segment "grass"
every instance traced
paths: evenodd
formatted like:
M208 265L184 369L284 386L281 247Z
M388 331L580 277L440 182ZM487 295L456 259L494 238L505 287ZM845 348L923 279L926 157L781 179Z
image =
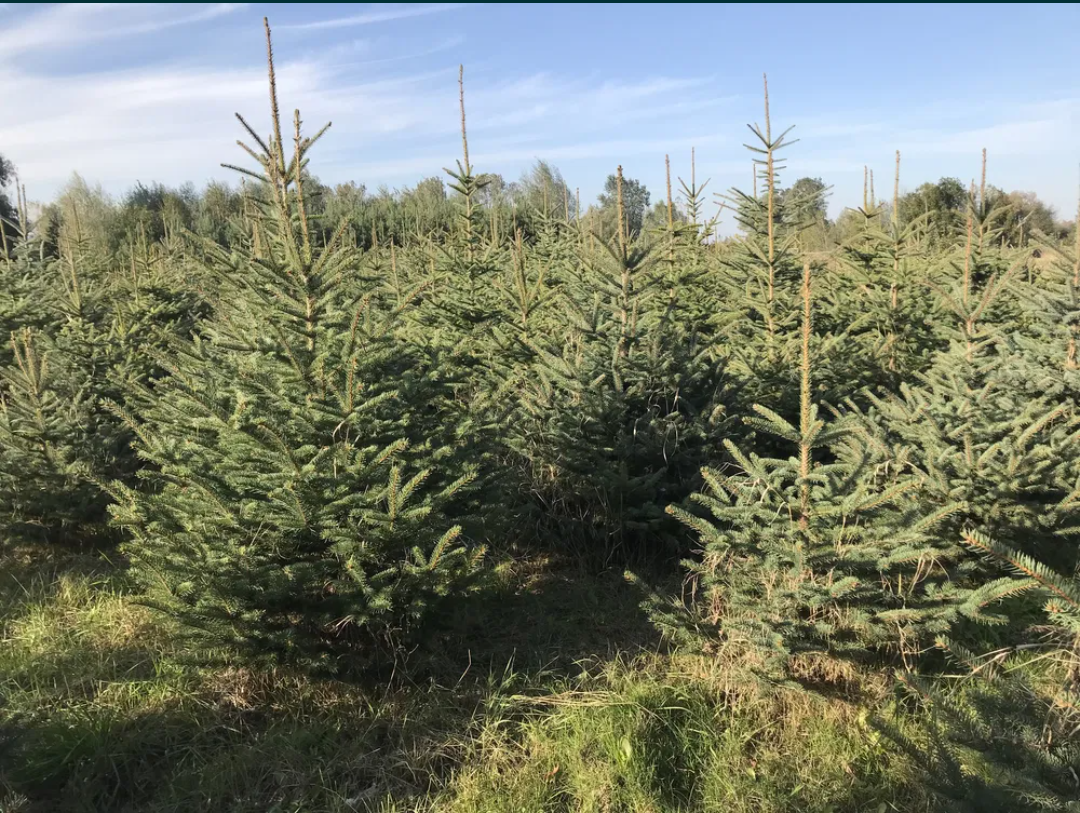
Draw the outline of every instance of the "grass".
M697 658L648 658L613 662L572 689L534 699L534 712L521 721L490 720L472 745L467 762L456 774L436 808L471 813L482 811L634 811L772 811L915 810L927 808L925 793L861 723L861 709L797 691L758 691L751 682L740 691L702 670L707 665Z
M927 808L925 794L864 724L866 705L735 679L734 665L664 651L644 624L632 592L619 579L591 577L552 560L503 563L495 596L448 620L435 646L411 654L408 682L400 676L352 683L271 668L251 669L185 650L166 625L134 600L120 571L92 556L53 558L37 549L6 553L0 583L0 811L455 811L466 813L505 811L774 811L917 810Z

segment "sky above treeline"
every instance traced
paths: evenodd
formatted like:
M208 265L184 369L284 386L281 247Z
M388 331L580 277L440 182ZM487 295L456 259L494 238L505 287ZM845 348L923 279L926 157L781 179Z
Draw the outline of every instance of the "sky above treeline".
M234 141L243 134L232 113L241 112L258 130L269 132L262 16L272 23L282 108L300 108L309 132L331 119L334 125L312 156L312 172L327 184L353 180L370 188L410 186L452 164L460 154L457 73L464 63L471 159L477 170L516 178L539 158L554 163L586 202L594 199L617 164L649 187L655 201L664 194L664 154L670 152L674 173L689 179L691 147L696 147L698 179L711 178L710 192L752 185L747 123L763 122L762 73L768 72L774 133L795 124L782 181L815 175L833 186L830 214L861 202L864 164L874 170L879 198L891 195L894 151L902 151L901 190L944 176L977 178L982 147L989 149L989 182L1007 190L1033 191L1069 220L1075 211L1080 170L1080 83L1075 41L1080 15L1078 5L818 5L158 4L0 5L0 154L15 163L32 199L49 200L75 173L119 196L137 182L196 183L231 177L219 163L244 161Z

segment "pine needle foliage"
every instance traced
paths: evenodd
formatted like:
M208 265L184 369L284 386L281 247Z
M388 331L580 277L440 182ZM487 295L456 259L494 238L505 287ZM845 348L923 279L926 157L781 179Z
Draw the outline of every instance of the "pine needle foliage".
M723 406L724 371L700 336L678 323L678 295L667 286L653 246L629 238L622 229L611 240L583 240L572 258L552 258L558 288L550 295L556 304L545 308L544 331L525 324L516 336L525 353L524 362L507 371L502 391L515 393L510 413L505 417L507 446L523 468L523 487L532 497L524 508L552 539L559 539L589 562L603 566L671 555L681 547L677 530L663 511L668 502L684 498L693 488L706 444L721 433L726 417Z
M105 515L105 496L92 481L93 475L116 475L116 458L123 455L125 437L115 429L96 401L93 375L85 370L64 369L63 350L52 349L28 328L10 337L14 363L2 374L3 394L0 398L0 504L3 508L2 529L22 539L42 538L52 541L87 541L102 532Z
M596 206L584 206L555 167L540 161L519 183L479 171L469 150L463 68L458 75L462 156L445 174L400 191L320 183L308 161L320 137L281 113L268 31L270 134L247 123L240 191L216 183L204 192L140 185L118 203L78 179L32 222L25 189L16 182L15 209L0 228L0 506L2 543L114 543L147 623L191 637L191 656L298 663L343 672L368 664L399 669L414 646L448 640L443 622L471 619L452 602L485 582L484 542L526 569L568 557L592 571L633 568L664 588L649 588L648 613L714 679L735 662L768 679L863 690L897 665L906 673L892 741L925 765L947 805L984 809L1076 809L1076 574L1080 504L1080 237L1023 196L994 189L984 173L969 189L949 178L902 196L897 152L891 203L878 195L867 166L862 201L831 223L822 179L785 180L790 131L774 131L767 84L762 125L751 125L752 191L722 194L711 217L695 150L683 178L667 160L666 199L647 212L648 190L615 170ZM612 754L642 780L663 775L674 807L707 803L683 770L660 771L620 740ZM532 579L511 597L494 593L499 613L516 612L544 593ZM765 686L738 671L717 698L764 696ZM539 638L564 621L548 600ZM708 754L689 726L680 730L697 761ZM716 225L729 211L738 234L722 237ZM567 780L549 774L541 784L557 796ZM686 591L676 600L665 594L682 576Z
M877 361L877 368L870 377L864 372L862 378L868 386L884 381L890 389L927 368L932 352L943 345L935 326L940 306L930 285L934 281L922 238L927 218L921 217L902 224L899 218L900 151L896 155L894 195L888 213L881 204L869 203L869 208L855 210L862 227L839 247L839 274L843 276L831 287L836 291L835 320L848 324L860 317L865 326L862 338L866 346L860 355ZM861 295L855 300L848 293L853 287Z
M5 353L0 355L0 437L3 441L0 451L0 524L11 541L44 540L54 543L108 543L116 537L107 527L108 496L97 483L114 479L130 482L139 464L129 447L130 433L105 404L124 401L127 384L146 384L157 371L152 359L153 348L162 346L167 336L191 332L201 313L198 298L172 277L166 282L161 271L152 279L118 273L110 257L97 256L78 227L78 210L73 210L74 227L61 229L53 257L39 233L21 243L8 267L0 271L0 291L12 329ZM141 268L132 256L132 273Z
M1023 380L1046 380L1038 360L1015 341L1016 297L1010 294L1021 263L1015 260L1002 271L1000 258L983 261L990 252L977 246L975 211L968 218L967 240L961 259L951 264L951 282L934 286L944 308L953 315L946 348L937 352L926 371L900 384L897 394L870 395L872 406L866 428L878 434L880 446L897 461L901 455L923 481L921 500L930 505L962 504L946 529L951 535L972 529L990 533L1023 550L1060 564L1075 560L1070 545L1053 541L1063 534L1073 533L1077 522L1076 490L1080 459L1080 417L1072 400L1060 398L1060 387L1041 392ZM1059 365L1067 355L1063 348L1058 351Z
M115 521L130 535L125 549L149 605L177 619L195 638L253 657L280 657L323 663L330 652L359 647L361 652L392 649L445 597L466 587L480 553L463 545L460 530L438 512L468 485L470 474L439 484L431 469L432 449L409 449L409 410L424 408L401 397L410 390L411 366L392 329L399 312L376 310L371 292L353 284L358 255L343 242L344 224L324 246L314 241L302 177L309 150L326 129L305 138L295 114L292 157L285 156L267 25L272 135L265 140L241 119L257 148L245 148L260 170L241 170L258 181L252 201L259 244L240 254L204 245L205 272L214 276L221 290L203 338L176 346L161 362L168 372L133 415L117 409L136 433L139 455L149 463L141 490L113 485Z
M992 559L1014 572L998 601L1025 593L1041 595L1045 600L1046 621L1030 639L979 656L944 637L937 642L961 671L962 681L954 687L910 674L902 675L903 688L926 711L922 735L917 741L883 719L877 725L926 772L930 786L954 809L969 811L1070 811L1080 809L1080 749L1075 734L1080 722L1080 585L1075 577L1065 577L1037 560L976 531L964 533L963 543L974 552ZM1042 671L1031 668L1037 664L1050 665Z
M688 612L651 602L656 621L678 637L710 646L748 647L759 655L766 674L791 675L795 660L814 654L849 657L877 649L914 655L928 636L946 630L960 599L949 583L947 567L959 552L956 545L942 545L933 534L936 526L955 509L951 505L926 515L909 499L919 482L885 468L845 415L826 417L812 397L811 345L813 309L810 263L803 274L799 420L796 425L766 406L756 406L748 423L760 433L788 445L796 454L786 458L763 456L724 442L734 464L728 472L704 468L706 490L693 498L708 516L675 505L667 509L696 533L699 558L686 561L693 584Z

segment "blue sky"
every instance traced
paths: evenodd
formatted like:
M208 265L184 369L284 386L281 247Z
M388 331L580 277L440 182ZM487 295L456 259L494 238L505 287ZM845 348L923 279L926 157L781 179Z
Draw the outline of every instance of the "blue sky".
M879 195L890 194L894 149L903 151L902 188L945 175L976 178L981 147L989 148L991 184L1035 192L1071 219L1080 179L1080 74L1075 40L1080 17L1078 5L761 5L201 4L86 4L63 6L0 3L0 153L16 163L33 199L49 199L76 172L118 195L137 181L196 182L230 177L220 161L239 161L237 111L268 132L261 17L268 14L273 27L283 108L299 107L310 130L330 119L335 123L313 157L312 170L327 183L354 179L371 187L410 185L450 164L458 156L457 65L465 63L471 157L477 168L515 178L537 158L549 159L591 201L617 163L652 189L654 200L663 194L664 153L671 153L674 172L688 178L690 147L697 146L699 177L711 177L710 192L751 184L746 122L761 121L761 72L768 71L774 128L796 125L786 178L819 176L834 186L832 210L861 201L862 165L875 169Z

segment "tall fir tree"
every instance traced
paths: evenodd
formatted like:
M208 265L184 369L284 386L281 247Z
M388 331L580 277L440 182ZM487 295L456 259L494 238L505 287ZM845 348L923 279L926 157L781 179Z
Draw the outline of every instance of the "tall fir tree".
M479 552L462 545L461 531L439 513L469 483L470 474L439 484L428 465L438 450L408 446L410 411L425 407L405 400L414 373L408 353L393 332L397 311L379 312L372 293L354 284L358 255L344 243L344 223L322 247L314 242L303 176L309 150L327 128L310 138L302 136L299 112L295 114L292 157L287 159L280 121L269 29L266 25L273 135L265 140L240 119L259 149L245 148L261 170L239 170L256 180L254 241L243 253L223 251L215 242L204 245L205 270L216 277L220 292L203 338L179 345L161 362L169 372L128 418L141 456L149 463L141 490L115 485L114 518L130 534L125 549L148 604L176 618L192 636L251 655L322 661L331 653L363 645L393 647L445 596L466 588L476 570Z
M1022 259L1002 269L1002 258L988 243L980 246L978 200L971 198L965 246L948 283L934 286L951 320L946 326L949 345L935 355L926 372L902 384L896 394L872 395L868 430L877 432L885 456L901 455L923 481L921 498L928 506L960 503L963 507L944 529L951 537L972 528L994 535L1025 553L1042 556L1058 567L1075 560L1075 552L1055 540L1059 527L1076 527L1080 519L1075 495L1080 474L1080 417L1073 402L1050 389L1035 393L1032 386L1018 386L1019 381L1040 377L1038 365L1014 340L1018 311L1017 297L1010 296ZM1060 348L1061 363L1064 367L1066 351Z
M862 657L874 650L915 656L931 635L943 632L960 612L977 612L979 605L953 587L950 571L960 547L942 542L933 531L956 508L950 504L924 515L911 497L919 482L883 464L847 415L824 418L812 395L812 296L810 263L805 263L802 285L801 350L798 424L790 422L773 410L756 405L750 425L781 443L795 447L796 455L782 459L744 451L729 440L724 443L737 468L735 474L705 468L706 491L693 497L711 516L706 517L676 505L668 509L697 534L699 558L686 561L693 585L690 607L653 597L648 606L660 626L680 639L709 647L747 647L767 675L804 675L817 656Z
M623 224L609 244L589 234L580 241L576 264L558 266L558 305L548 308L543 332L520 331L519 340L530 356L510 372L503 391L515 393L506 422L506 443L525 468L523 488L532 496L535 519L550 537L580 553L591 563L603 566L676 553L680 547L678 530L665 515L663 506L688 494L696 486L696 475L707 441L720 435L726 419L722 404L723 372L702 340L675 319L677 303L658 269L650 247L629 239ZM617 217L622 212L617 187Z

